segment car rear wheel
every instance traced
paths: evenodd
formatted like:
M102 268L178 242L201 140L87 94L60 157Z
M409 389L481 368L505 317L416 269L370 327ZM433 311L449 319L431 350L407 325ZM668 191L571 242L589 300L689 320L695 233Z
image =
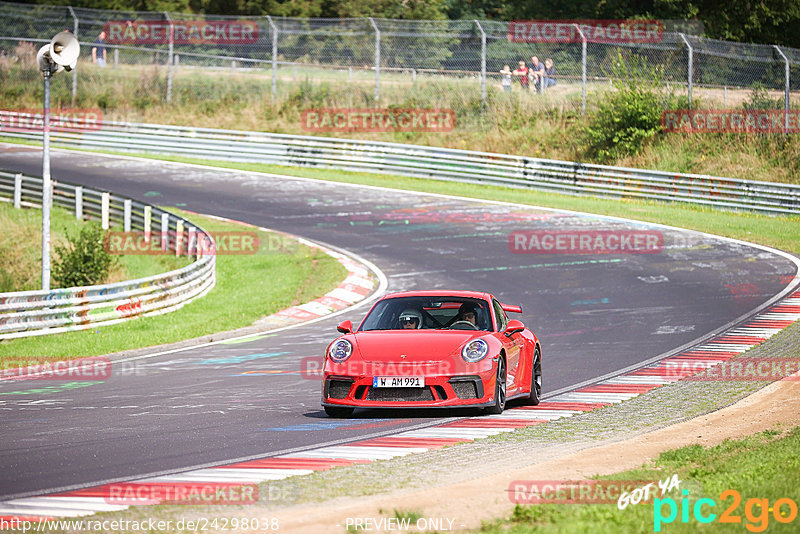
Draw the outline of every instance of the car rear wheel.
M506 400L506 367L504 358L500 357L498 360L496 381L494 398L495 400L494 404L486 409L486 413L490 415L496 415L500 414L504 411Z
M329 406L324 407L325 412L329 417L340 418L347 418L351 416L354 412L354 408L347 407Z
M541 359L539 349L537 348L534 353L533 360L533 367L531 375L531 389L528 404L533 405L538 405L541 399L542 381Z

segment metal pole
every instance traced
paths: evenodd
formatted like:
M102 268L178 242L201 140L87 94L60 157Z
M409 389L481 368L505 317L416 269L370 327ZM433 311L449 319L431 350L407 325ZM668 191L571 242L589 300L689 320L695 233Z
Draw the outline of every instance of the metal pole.
M376 37L375 48L375 107L379 107L380 95L380 30L372 17L368 18L375 32Z
M168 66L167 89L166 102L171 103L171 97L173 81L173 63L174 41L174 24L169 15L165 10L163 13L170 27L169 36L168 59Z
M72 105L74 105L76 97L77 85L77 69L72 69L72 88L71 95ZM67 6L70 13L73 19L74 24L73 31L73 35L78 38L79 25L79 21L72 7L71 6Z
M578 24L573 25L580 35L582 44L582 114L585 114L586 108L587 71L587 40L585 35Z
M51 271L50 252L50 219L51 185L49 149L50 135L50 89L51 65L43 70L44 82L43 127L42 196L42 290L50 290L50 275Z
M481 98L482 108L485 108L486 104L486 35L481 25L478 20L474 20L481 34Z
M790 97L790 64L787 57L777 45L773 45L775 49L784 61L785 67L785 102L784 133L788 133L789 129L789 119Z
M687 77L688 81L688 97L689 109L691 110L693 106L692 103L693 81L693 49L691 45L688 40L683 33L678 33L687 47L689 52L688 57Z
M277 57L278 51L277 46L278 30L271 17L272 16L267 16L272 32L272 98L275 99L277 92Z

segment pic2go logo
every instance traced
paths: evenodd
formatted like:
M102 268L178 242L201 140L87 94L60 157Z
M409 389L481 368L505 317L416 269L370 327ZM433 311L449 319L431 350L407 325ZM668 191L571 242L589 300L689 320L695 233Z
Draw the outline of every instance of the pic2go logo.
M797 504L791 498L780 498L770 505L769 499L763 498L751 498L745 503L744 510L746 521L745 528L751 532L762 532L768 528L770 514L777 522L785 524L790 523L796 519L798 514ZM697 499L692 507L688 496L689 490L682 490L683 497L680 501L681 523L690 523L690 510L697 522L704 524L712 523L717 519L717 515L710 510L717 506L717 502L710 498ZM655 498L653 503L654 511L654 532L660 532L663 524L673 523L677 518L679 510L678 502L671 498ZM719 517L718 523L742 524L742 517L735 513L743 499L737 490L728 489L720 492L719 501L725 501L731 497L732 502ZM669 509L667 515L665 508Z

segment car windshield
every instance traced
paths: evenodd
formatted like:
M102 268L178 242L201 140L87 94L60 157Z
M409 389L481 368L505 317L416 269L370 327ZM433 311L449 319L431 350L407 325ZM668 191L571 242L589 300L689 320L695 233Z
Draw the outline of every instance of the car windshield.
M488 304L485 300L465 297L437 297L404 297L388 298L378 302L364 320L359 331L414 329L454 329L491 331L493 328Z

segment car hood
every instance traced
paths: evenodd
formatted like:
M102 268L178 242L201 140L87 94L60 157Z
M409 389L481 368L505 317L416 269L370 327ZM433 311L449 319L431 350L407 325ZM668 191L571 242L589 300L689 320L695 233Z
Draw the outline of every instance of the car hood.
M357 349L364 360L371 362L433 362L459 355L462 348L469 340L483 336L487 332L479 331L447 330L426 330L420 331L383 330L377 331L360 332L353 335Z

